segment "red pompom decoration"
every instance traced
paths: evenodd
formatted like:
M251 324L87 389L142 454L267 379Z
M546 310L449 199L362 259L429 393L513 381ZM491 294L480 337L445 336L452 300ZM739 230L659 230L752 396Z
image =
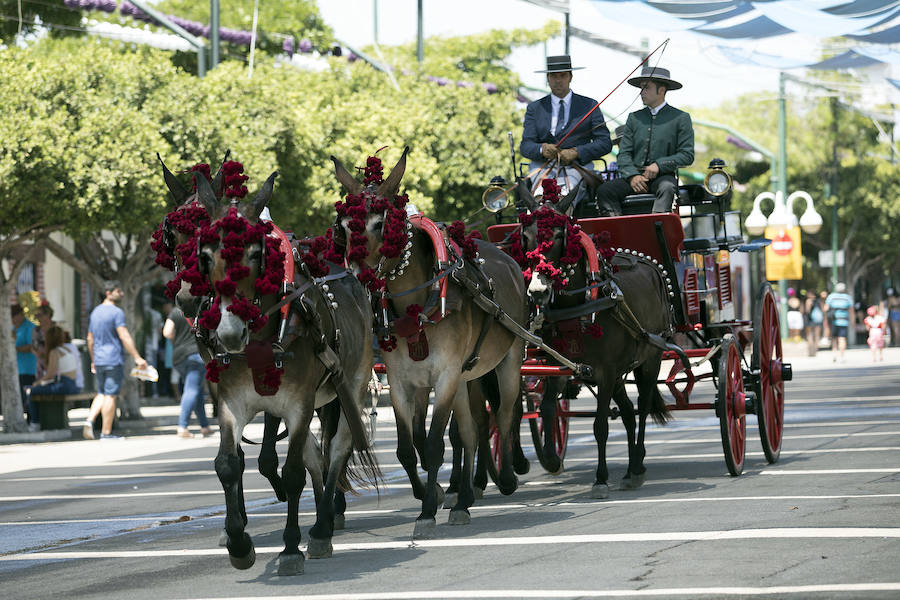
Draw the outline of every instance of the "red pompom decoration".
M602 327L598 324L589 324L584 329L585 332L595 338L599 339L604 335L604 331Z
M378 344L381 349L386 352L391 352L397 348L397 340L395 336L391 335L390 337L386 338L378 338Z
M221 372L229 368L229 364L219 365L218 361L215 358L206 363L206 379L211 382L219 382Z

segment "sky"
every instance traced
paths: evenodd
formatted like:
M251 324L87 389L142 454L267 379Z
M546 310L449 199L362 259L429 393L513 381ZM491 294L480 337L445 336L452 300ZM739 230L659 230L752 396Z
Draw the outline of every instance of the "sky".
M673 78L685 86L669 94L666 99L675 106L714 106L738 94L763 91L770 92L774 101L778 88L778 70L734 65L717 51L714 46L728 44L770 54L805 58L812 62L820 58L818 41L808 36L794 34L758 41L729 42L689 32L640 31L604 17L589 1L571 0L572 25L635 47L653 49L669 38L666 48L652 58L661 67L670 69ZM551 19L564 20L560 13L520 0L424 0L423 27L425 36L442 35L466 35L494 29L537 28ZM324 20L333 28L338 39L360 48L374 41L373 5L378 4L378 35L380 44L391 45L413 42L416 38L416 0L319 0L318 5ZM571 37L570 48L573 65L586 68L574 72L572 88L575 92L601 100L640 63L638 58ZM544 55L564 54L564 38L560 36L547 44L515 51L508 64L527 85L546 88L545 75L533 72L544 68ZM637 89L625 84L601 104L605 114L623 121L628 112L641 108Z

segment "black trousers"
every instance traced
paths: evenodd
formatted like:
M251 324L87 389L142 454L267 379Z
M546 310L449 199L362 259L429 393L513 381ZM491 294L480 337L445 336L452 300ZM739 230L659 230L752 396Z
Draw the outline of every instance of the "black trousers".
M618 216L622 214L622 203L626 196L635 194L628 180L623 178L606 182L599 186L595 193L597 208L601 216ZM649 192L657 197L653 204L652 213L670 212L677 189L677 181L673 175L660 175L650 181Z

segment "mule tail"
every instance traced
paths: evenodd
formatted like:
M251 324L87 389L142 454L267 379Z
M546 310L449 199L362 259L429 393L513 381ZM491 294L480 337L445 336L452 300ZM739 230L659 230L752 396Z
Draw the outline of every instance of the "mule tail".
M354 448L347 465L337 482L337 486L340 491L354 495L359 495L354 487L374 487L376 493L380 496L379 480L383 482L383 476L372 448L367 446L361 450L355 447ZM332 402L319 409L319 414L322 421L322 432L324 452L328 457L331 440L337 431L338 421L343 413L342 406L339 402ZM345 415L348 419L353 417ZM355 417L359 418L359 412Z
M649 414L653 421L658 425L666 425L671 419L671 413L664 399L656 386L654 386L652 392L649 410Z

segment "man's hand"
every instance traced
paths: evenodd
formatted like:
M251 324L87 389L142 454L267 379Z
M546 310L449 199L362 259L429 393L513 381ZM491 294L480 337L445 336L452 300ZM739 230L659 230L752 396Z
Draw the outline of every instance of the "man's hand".
M654 162L643 169L643 175L648 181L653 179L658 176L659 172L659 168L658 164Z
M566 165L570 164L578 159L578 154L577 149L573 148L568 148L560 151L560 160L561 164Z
M145 369L146 368L148 364L146 360L140 356L139 356L134 357L134 358L136 366L141 369Z
M546 143L542 143L541 148L541 154L546 160L555 159L559 153L558 147L552 144Z
M629 181L633 191L637 193L644 193L648 192L648 179L643 175L634 175Z

